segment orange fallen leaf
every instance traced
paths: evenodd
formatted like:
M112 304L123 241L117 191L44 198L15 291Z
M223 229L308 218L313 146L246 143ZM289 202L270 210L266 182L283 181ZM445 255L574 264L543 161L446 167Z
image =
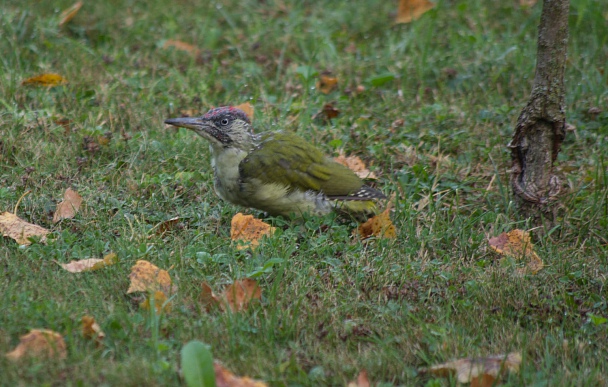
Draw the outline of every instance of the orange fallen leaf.
M167 296L161 291L157 291L153 293L149 293L144 301L140 303L140 307L145 310L150 310L150 304L152 303L151 299L153 295L154 301L154 305L156 313L160 315L161 311L168 313L171 311L172 307L171 302L167 302Z
M86 259L80 260L74 260L68 263L64 264L60 263L59 265L68 271L72 273L76 273L88 271L92 271L100 269L104 267L112 265L118 262L118 258L115 253L111 253L106 255L103 259L93 258Z
M191 44L183 42L183 41L169 39L164 42L163 47L163 48L167 49L172 47L173 48L193 54L197 55L200 51L197 47Z
M332 103L328 103L323 106L323 108L312 117L314 121L326 122L332 121L330 120L339 116L340 112Z
M51 232L49 230L37 225L29 223L12 213L6 212L0 214L0 231L3 236L8 236L16 241L21 245L31 245L30 237L37 236L41 237L40 241L44 243L46 240L46 235Z
M63 11L60 16L60 20L59 25L60 27L66 24L74 18L80 9L83 5L83 1L78 1L70 7Z
M63 196L63 201L58 204L55 212L53 218L53 222L56 223L63 219L69 219L73 218L79 209L84 199L75 191L68 187Z
M42 86L51 87L61 85L68 83L67 79L58 74L52 73L48 73L32 77L22 81L22 85Z
M252 301L261 299L261 289L256 281L251 279L242 279L237 281L225 288L222 294L215 294L207 282L202 283L201 300L207 311L210 311L212 307L218 306L224 311L229 308L232 312L236 312L246 310Z
M248 377L239 377L235 375L228 370L224 367L218 362L214 360L214 367L216 383L216 387L265 387L268 385L266 383L252 379Z
M361 370L357 378L357 380L350 382L347 387L370 387L370 384L367 372L366 370Z
M172 292L171 279L167 271L161 269L147 261L143 260L138 260L135 265L131 269L131 273L129 276L131 282L127 294L140 291L145 292L152 292L161 291L167 295Z
M334 158L335 161L347 167L357 174L360 178L365 179L377 179L375 173L368 170L364 162L357 156L345 156L341 150L339 156Z
M436 4L427 0L400 0L398 8L397 15L395 22L396 24L403 23L409 23L419 18L423 14L435 7Z
M337 88L338 82L338 78L327 75L321 75L318 81L316 86L319 91L324 94L328 94Z
M7 357L12 360L18 360L24 357L41 357L63 359L67 356L66 344L62 336L54 331L43 329L32 329L29 333L20 337L20 342L14 350L6 354Z
M99 344L105 337L105 333L101 329L99 325L92 316L88 316L84 315L81 320L82 328L82 335L87 339L94 339Z
M391 220L390 219L390 208L387 208L386 210L379 214L369 219L358 227L358 232L362 239L366 239L372 236L380 238L396 238L396 229Z
M448 377L455 374L456 378L459 383L471 383L471 387L488 387L496 385L496 380L502 377L508 372L518 372L522 360L521 353L514 352L507 355L498 355L485 358L467 358L441 364L419 370L422 373L429 373L437 376Z
M507 233L502 233L497 237L490 238L488 242L491 248L501 255L507 256L519 260L528 259L527 267L534 275L543 268L544 264L542 260L535 252L528 232L519 229L515 229Z
M259 240L266 235L273 235L275 228L260 220L255 218L251 215L245 215L241 213L237 213L231 220L231 241L237 241L237 249L240 250L248 248L255 249L259 244Z
M254 115L254 107L251 103L247 102L246 102L236 106L234 107L237 108L241 110L246 113L246 114L252 122L253 121Z

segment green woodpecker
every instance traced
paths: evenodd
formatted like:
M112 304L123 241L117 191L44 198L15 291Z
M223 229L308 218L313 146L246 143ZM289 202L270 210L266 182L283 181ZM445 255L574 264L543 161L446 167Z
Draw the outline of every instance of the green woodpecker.
M374 199L386 198L381 192L365 185L361 179L351 170L328 157L308 142L294 134L280 131L257 134L253 134L250 120L244 112L235 107L220 107L211 110L201 117L190 117L166 119L165 124L191 129L210 143L211 162L215 177L214 188L219 197L229 202L246 207L256 208L272 215L283 215L309 213L320 215L328 213L334 209L342 210L355 215L367 215L375 212L376 208Z

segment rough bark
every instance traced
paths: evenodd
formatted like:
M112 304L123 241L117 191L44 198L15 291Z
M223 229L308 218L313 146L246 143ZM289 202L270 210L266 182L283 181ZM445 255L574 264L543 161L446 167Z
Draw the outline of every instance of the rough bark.
M529 101L521 112L517 122L514 135L508 146L512 153L511 183L513 191L519 202L520 211L526 216L537 220L542 213L549 214L562 187L559 179L554 173L553 167L565 135L565 96L564 77L567 49L569 0L544 0L538 35L537 60L533 89Z

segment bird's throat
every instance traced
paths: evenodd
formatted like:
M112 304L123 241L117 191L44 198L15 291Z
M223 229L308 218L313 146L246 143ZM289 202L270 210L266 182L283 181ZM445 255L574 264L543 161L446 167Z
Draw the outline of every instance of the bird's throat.
M212 155L211 162L214 172L215 179L214 186L216 193L224 200L237 204L244 205L239 194L241 188L240 184L239 163L247 156L247 152L236 148L224 148L220 149L210 146L210 150Z

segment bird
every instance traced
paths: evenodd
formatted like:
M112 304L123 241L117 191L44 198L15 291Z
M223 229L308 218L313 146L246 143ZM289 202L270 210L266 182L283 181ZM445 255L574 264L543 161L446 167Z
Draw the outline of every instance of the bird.
M382 192L365 184L353 171L325 155L311 143L293 133L285 131L264 132L255 135L250 119L244 111L232 106L224 106L211 109L201 117L185 117L165 119L165 124L189 129L208 141L214 175L214 190L221 199L237 205L260 210L272 216L302 216L306 213L319 216L335 211L341 214L349 214L360 218L377 213L376 200L387 198Z

